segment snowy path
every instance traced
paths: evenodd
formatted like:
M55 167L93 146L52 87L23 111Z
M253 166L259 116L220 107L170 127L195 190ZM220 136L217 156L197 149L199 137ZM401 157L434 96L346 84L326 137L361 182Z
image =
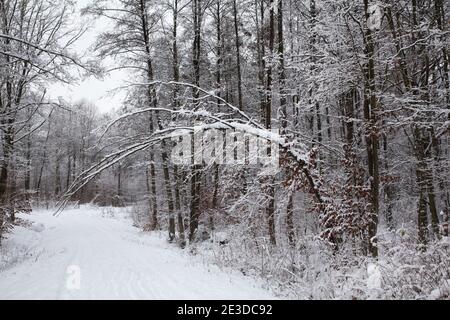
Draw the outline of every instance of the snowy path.
M104 218L99 210L85 207L82 209L65 211L59 218L52 217L50 212L37 212L28 218L35 222L33 230L18 227L6 242L3 250L23 251L27 248L27 258L17 262L0 272L0 299L195 299L269 299L274 298L252 279L243 277L239 274L228 274L213 266L206 266L199 259L191 257L166 243L164 239L154 235L147 235L130 226L131 222L124 218ZM78 266L80 271L80 289L74 289L69 286L77 283L76 273Z

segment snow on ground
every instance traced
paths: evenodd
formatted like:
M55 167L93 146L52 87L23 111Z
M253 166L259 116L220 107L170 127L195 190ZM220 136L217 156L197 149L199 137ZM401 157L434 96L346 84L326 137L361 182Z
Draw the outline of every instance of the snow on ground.
M123 299L226 299L273 299L272 294L262 288L262 283L245 277L238 273L228 273L220 270L217 266L204 264L201 260L167 243L161 234L146 234L133 227L125 211L105 211L91 206L82 206L81 208L64 211L60 217L53 217L50 211L36 210L31 216L20 216L33 222L32 227L17 227L0 249L0 299L104 299L108 300Z

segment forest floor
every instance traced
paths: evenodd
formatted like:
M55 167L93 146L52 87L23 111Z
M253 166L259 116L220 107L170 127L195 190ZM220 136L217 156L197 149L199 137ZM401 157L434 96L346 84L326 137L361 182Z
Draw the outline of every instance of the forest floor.
M21 215L21 225L16 227L3 242L0 254L0 299L147 299L226 299L274 299L273 295L263 288L263 282L229 271L224 271L166 242L164 234L147 234L132 226L127 210L100 209L88 206L83 206L77 209L66 210L58 217L53 217L52 212L47 210L36 210L30 215Z

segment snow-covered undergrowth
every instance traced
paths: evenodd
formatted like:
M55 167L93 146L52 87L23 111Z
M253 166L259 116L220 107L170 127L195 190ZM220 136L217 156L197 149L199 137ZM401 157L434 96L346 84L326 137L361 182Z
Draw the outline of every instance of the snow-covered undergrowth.
M20 225L14 227L14 236L7 237L3 242L0 248L0 272L17 264L31 257L37 253L36 248L32 246L33 243L37 243L39 240L39 234L43 227L41 224L34 225L28 224Z
M293 249L281 242L274 248L263 238L247 238L238 225L215 231L209 240L192 244L185 250L167 242L166 232L143 232L131 225L136 218L135 211L128 208L97 208L92 206L70 207L58 218L53 217L51 210L37 209L30 215L20 215L21 221L7 237L0 249L0 298L11 299L201 299L263 299L277 297L292 299L448 299L450 295L450 239L444 239L428 246L427 250L419 250L413 228L404 228L394 232L383 232L379 238L380 257L377 261L357 255L349 248L336 252L314 237L301 237ZM80 290L66 290L67 268L73 265L79 266L82 273L82 286Z
M446 299L450 297L450 242L448 238L430 244L425 252L418 246L417 231L414 224L404 224L396 231L380 230L378 240L380 255L378 260L363 256L360 251L355 250L355 246L349 246L337 252L315 236L301 236L293 249L288 245L286 240L278 239L277 248L271 245L266 237L258 236L251 229L249 220L222 221L217 213L215 230L206 241L190 245L187 251L191 254L201 256L207 266L213 262L225 271L237 270L244 275L258 279L263 278L268 286L280 297L290 299ZM133 217L136 225L144 227L147 222L145 205L135 207ZM250 221L261 221L256 218Z
M414 229L404 229L380 237L380 258L376 260L355 255L351 248L337 252L330 249L326 244L314 237L300 238L295 248L291 248L287 245L279 245L275 248L263 239L249 240L239 235L235 228L227 231L216 233L215 241L199 243L196 251L222 267L238 269L244 274L264 278L269 286L280 296L293 299L450 299L450 242L448 238L430 245L425 252L417 249L417 240L413 238ZM224 246L223 238L228 240Z

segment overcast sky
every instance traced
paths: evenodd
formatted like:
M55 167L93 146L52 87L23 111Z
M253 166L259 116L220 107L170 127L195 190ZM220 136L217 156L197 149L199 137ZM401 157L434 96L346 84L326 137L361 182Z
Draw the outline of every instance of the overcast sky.
M98 79L91 77L79 81L70 85L58 84L51 86L49 93L51 97L55 99L62 96L68 102L74 102L78 100L84 99L97 106L100 112L104 113L120 107L125 94L120 90L116 89L123 85L127 76L124 71L114 71L102 79ZM92 52L91 47L95 41L97 35L103 30L108 27L108 23L103 19L95 19L83 17L78 16L74 21L85 26L89 24L89 29L80 39L74 47L78 54L89 56ZM78 11L93 0L76 0ZM103 61L102 65L109 67L112 65L112 61Z

